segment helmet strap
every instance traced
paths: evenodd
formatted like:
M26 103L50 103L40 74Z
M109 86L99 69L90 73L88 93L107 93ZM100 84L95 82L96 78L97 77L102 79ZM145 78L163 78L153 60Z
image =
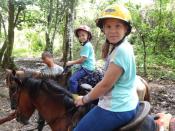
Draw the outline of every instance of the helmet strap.
M79 43L83 46L88 42L90 41L88 40L84 42L81 42Z
M107 42L111 45L113 46L109 54L111 54L115 48L116 47L120 45L124 40L126 36L126 34L121 40L114 44L110 43L106 38L106 42Z

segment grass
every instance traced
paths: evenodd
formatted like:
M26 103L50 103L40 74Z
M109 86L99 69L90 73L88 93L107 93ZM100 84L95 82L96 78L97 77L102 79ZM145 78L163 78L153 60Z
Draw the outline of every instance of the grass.
M41 54L41 50L40 52L38 51L39 52L35 52L29 49L23 48L18 48L13 50L13 54L12 54L15 58L22 57L40 57Z

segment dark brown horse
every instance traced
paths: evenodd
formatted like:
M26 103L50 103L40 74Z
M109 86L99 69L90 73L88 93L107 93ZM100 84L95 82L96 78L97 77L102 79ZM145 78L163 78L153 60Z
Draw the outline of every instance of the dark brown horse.
M14 74L12 74L10 80L11 78L11 84L16 88L16 92L13 92L16 94L12 94L18 99L16 99L17 103L17 110L16 108L17 116L17 121L18 121L24 124L27 124L27 122L33 113L36 108L42 116L46 121L53 131L66 131L71 128L72 122L72 117L76 109L76 108L73 102L73 97L71 93L57 84L50 80L42 80L26 77L20 79Z

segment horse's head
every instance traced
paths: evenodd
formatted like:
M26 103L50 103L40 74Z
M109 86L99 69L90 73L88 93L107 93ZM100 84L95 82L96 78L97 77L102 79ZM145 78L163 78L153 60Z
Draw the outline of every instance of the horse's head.
M9 95L10 99L11 109L16 109L16 105L17 99L16 101L17 98L16 93L17 89L17 85L14 80L13 78L15 77L16 73L15 69L14 71L7 69L6 70L6 84L9 90Z
M34 106L30 97L29 94L28 90L20 84L18 88L19 88L17 94L17 106L16 110L17 116L16 120L21 123L24 124L28 124L28 121L29 119L32 115L35 110L35 106Z
M16 109L17 115L17 121L23 123L23 124L27 124L29 119L33 113L35 109L34 105L33 105L26 88L23 85L21 78L23 78L24 74L24 72L20 71L18 71L6 70L7 73L6 78L6 82L7 86L9 89L9 94L10 98L11 106L12 109Z

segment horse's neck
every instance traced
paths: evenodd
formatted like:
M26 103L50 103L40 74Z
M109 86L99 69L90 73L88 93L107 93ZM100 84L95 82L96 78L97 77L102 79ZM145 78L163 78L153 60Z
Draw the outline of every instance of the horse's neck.
M52 131L73 131L69 129L73 129L71 128L72 126L72 122L70 117L64 117L66 118L55 120L55 122L54 123L50 123L49 126L51 127Z
M70 126L71 124L71 116L67 116L67 112L65 107L64 106L60 100L60 102L55 100L52 100L51 96L50 96L44 92L41 91L39 95L37 97L34 104L36 107L36 108L40 114L46 121L50 127L51 127L52 131L68 131L69 124Z

